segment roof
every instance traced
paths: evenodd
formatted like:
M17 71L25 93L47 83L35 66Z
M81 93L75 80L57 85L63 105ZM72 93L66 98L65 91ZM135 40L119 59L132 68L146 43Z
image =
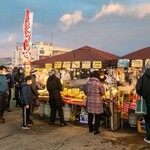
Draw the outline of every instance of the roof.
M119 57L116 55L100 50L87 46L85 46L78 49L74 50L73 50L69 52L62 54L54 56L52 56L48 58L41 60L35 61L30 64L39 66L44 67L45 63L52 63L52 64L57 61L62 61L60 62L69 61L101 61L106 63L106 61L109 62L107 61L113 60L117 60Z
M141 60L149 59L150 57L150 47L146 47L146 48L141 49L126 55L125 55L120 58L127 59L143 59Z

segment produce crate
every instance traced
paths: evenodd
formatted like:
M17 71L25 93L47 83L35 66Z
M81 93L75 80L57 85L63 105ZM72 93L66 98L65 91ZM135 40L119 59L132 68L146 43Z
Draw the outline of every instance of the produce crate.
M138 132L141 133L146 133L146 129L145 120L144 119L142 120L138 120Z

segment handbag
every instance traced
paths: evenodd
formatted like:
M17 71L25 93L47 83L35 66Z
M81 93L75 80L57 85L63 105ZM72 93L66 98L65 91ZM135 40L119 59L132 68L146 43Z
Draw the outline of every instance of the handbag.
M140 100L139 98L136 102L135 114L140 115L138 116L143 116L147 114L147 108L145 100L142 98Z
M40 106L40 102L38 98L36 98L35 101L35 106L38 107Z

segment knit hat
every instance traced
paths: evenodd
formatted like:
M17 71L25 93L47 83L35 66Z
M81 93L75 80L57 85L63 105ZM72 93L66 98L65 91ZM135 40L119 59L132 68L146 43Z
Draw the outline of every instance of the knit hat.
M37 71L36 69L32 69L30 72L30 74L34 74L38 72Z
M49 73L50 76L55 74L56 72L53 68Z

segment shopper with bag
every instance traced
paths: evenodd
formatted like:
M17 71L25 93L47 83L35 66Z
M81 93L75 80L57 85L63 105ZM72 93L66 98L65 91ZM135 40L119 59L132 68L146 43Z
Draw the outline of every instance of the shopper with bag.
M86 85L85 86L84 92L87 97L87 102L86 109L88 113L88 118L89 132L93 132L93 130L95 135L96 135L100 133L99 129L100 123L100 119L104 112L103 110L103 106L102 95L104 95L105 91L104 87L100 81L99 76L100 78L100 75L98 71L95 71L91 73L90 78ZM95 119L94 126L93 125L93 121L95 115Z
M144 141L150 144L150 63L147 63L146 66L146 70L144 74L138 79L136 86L136 91L138 95L139 95L145 100L147 108L147 113L144 117L146 126L146 138L145 136Z

